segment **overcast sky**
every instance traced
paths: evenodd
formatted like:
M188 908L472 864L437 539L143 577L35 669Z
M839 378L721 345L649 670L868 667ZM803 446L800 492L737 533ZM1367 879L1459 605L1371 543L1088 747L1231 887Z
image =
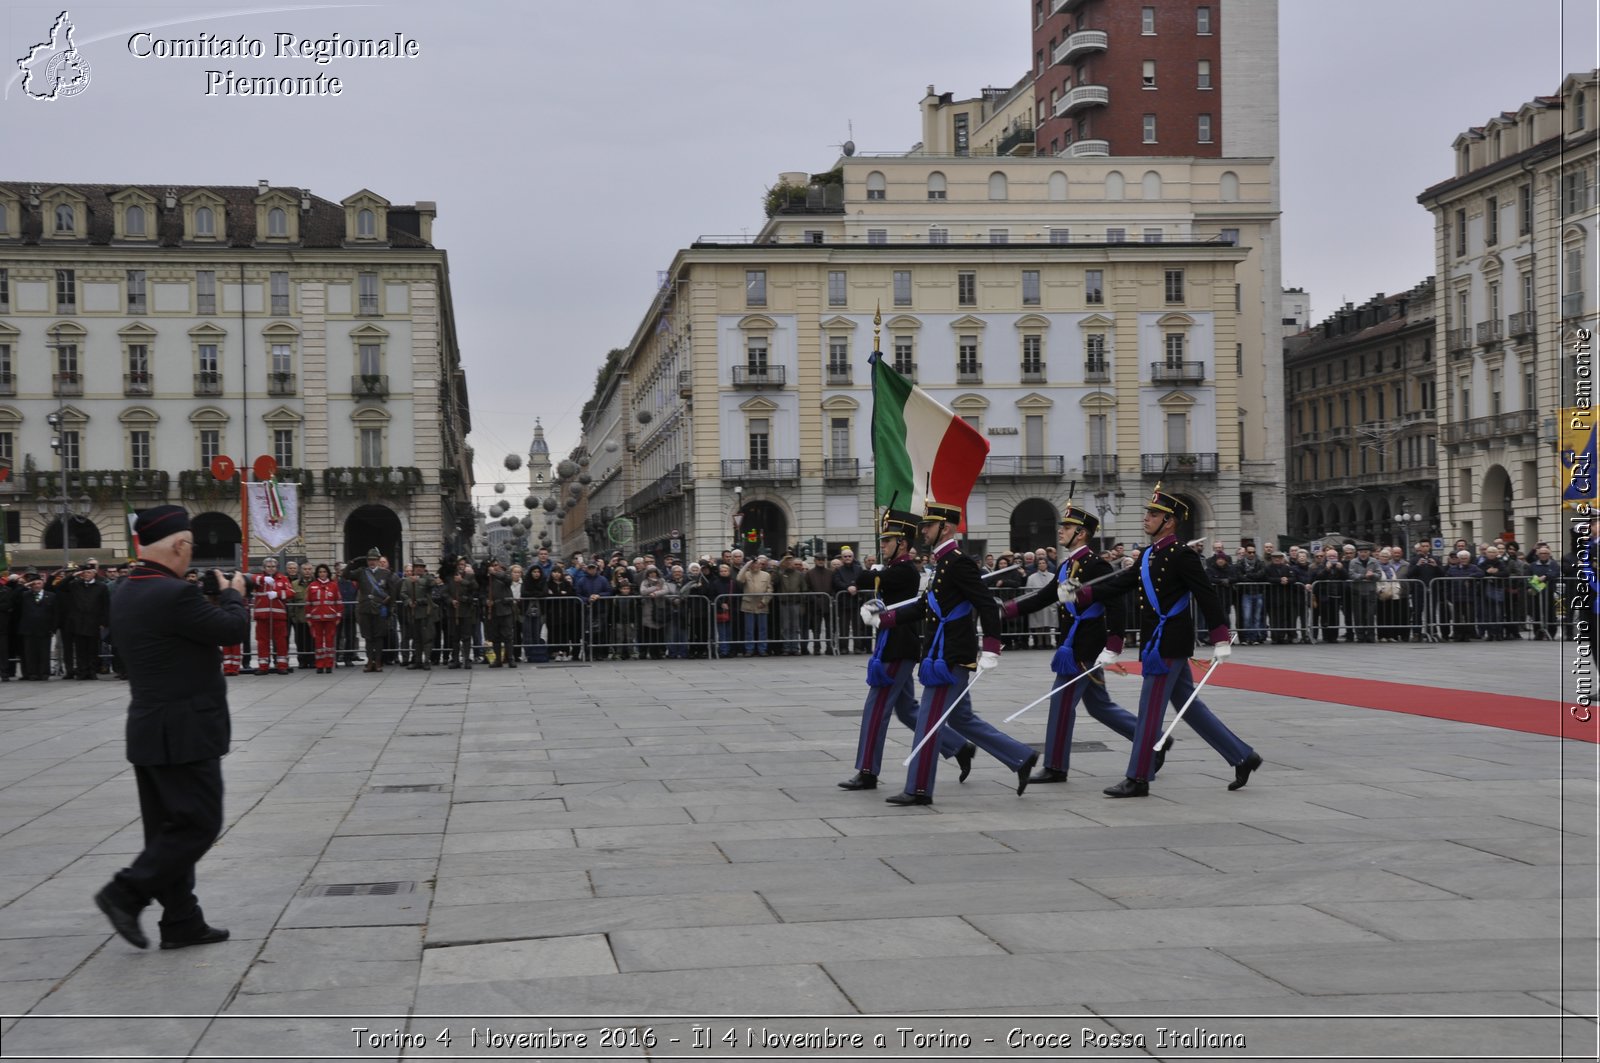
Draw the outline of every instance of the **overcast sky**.
M297 5L120 1L69 7L92 82L80 96L46 104L26 99L12 75L0 111L4 180L304 186L335 202L365 186L397 203L437 200L436 243L449 251L459 339L469 379L480 490L501 478L507 452L526 453L536 415L558 455L577 443L579 412L605 350L627 343L674 252L702 234L752 233L762 224L761 195L781 171L829 169L851 128L861 151L904 151L921 138L918 104L928 83L962 97L1018 80L1031 56L1029 0L612 0L484 0ZM1433 272L1431 220L1415 196L1452 172L1451 142L1460 131L1557 89L1565 73L1597 66L1594 0L1287 0L1280 9L1283 283L1309 290L1317 319L1344 301L1405 289ZM404 35L419 42L420 56L403 60L273 60L274 33L303 37ZM343 80L341 96L295 99L207 96L207 69L252 76L325 74ZM266 59L135 58L128 37L143 29L160 38L245 35L265 41ZM62 5L9 0L0 16L5 71L48 31Z

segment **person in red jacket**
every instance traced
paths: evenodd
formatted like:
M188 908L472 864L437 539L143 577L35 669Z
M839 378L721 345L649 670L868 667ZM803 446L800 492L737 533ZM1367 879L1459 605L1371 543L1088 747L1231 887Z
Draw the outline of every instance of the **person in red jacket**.
M334 643L343 608L338 582L332 578L330 566L320 563L316 566L314 578L306 588L306 616L310 627L315 656L316 669L319 674L333 674L335 662Z
M277 558L269 557L262 562L262 573L256 578L252 604L252 612L256 627L257 645L257 675L267 675L274 662L278 674L288 674L288 628L286 603L293 593L292 585L288 578L279 574Z

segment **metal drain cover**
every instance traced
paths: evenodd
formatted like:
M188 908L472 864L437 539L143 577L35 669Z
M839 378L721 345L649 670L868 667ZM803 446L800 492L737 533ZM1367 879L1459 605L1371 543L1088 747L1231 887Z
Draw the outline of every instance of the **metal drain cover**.
M408 881L389 881L385 882L355 883L336 883L312 887L303 894L307 897L393 896L415 892L415 883Z
M411 793L429 793L442 792L445 784L412 784L410 785L384 785L369 787L367 792L374 794L384 793L388 794Z

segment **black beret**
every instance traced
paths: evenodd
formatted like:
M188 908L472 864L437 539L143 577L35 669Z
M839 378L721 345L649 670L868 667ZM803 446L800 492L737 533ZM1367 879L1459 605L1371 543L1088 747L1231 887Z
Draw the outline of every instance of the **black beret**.
M191 530L190 516L183 507L172 505L163 505L142 511L137 514L134 527L135 534L140 544L149 545L179 532Z

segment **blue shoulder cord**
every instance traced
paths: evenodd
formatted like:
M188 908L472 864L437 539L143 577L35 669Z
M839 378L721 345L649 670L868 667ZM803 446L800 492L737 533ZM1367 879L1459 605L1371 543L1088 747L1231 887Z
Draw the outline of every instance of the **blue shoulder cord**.
M1096 619L1105 614L1104 603L1094 602L1080 613L1073 599L1060 603L1062 609L1072 618L1072 622L1052 661L1052 672L1065 677L1075 676L1081 669L1074 655L1074 641L1076 633L1082 621ZM1058 585L1066 582L1076 570L1078 563L1069 561L1058 569L1057 579Z

